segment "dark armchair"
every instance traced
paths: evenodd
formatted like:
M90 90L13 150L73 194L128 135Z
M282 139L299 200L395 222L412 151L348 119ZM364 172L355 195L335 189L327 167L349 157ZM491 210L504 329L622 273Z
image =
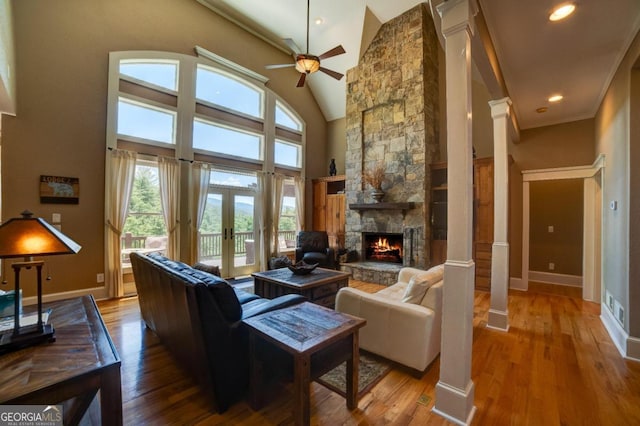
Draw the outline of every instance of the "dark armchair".
M335 256L334 249L329 247L328 236L326 232L316 231L300 231L297 236L297 242L295 254L296 262L303 261L311 264L318 263L320 267L331 268L335 268Z

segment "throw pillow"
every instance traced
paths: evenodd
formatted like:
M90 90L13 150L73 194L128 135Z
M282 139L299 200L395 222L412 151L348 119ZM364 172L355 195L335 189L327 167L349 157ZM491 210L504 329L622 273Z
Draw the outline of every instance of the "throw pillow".
M428 289L434 284L442 280L444 271L444 265L438 265L425 272L414 275L410 280L405 291L402 302L409 303L420 304Z
M221 276L219 266L215 265L210 265L199 262L195 264L194 263L193 268L196 269L215 275L219 277Z

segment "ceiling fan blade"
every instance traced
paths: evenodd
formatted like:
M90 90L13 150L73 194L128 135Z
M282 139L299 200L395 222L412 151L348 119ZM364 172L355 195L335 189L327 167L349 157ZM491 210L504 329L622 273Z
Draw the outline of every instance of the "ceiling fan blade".
M322 60L323 59L329 58L335 56L346 53L345 49L340 45L318 56L318 58Z
M292 51L297 55L301 53L301 50L293 40L294 39L288 38L283 39L283 40Z
M306 73L301 73L301 75L296 85L296 87L303 87L305 82L306 77Z
M335 71L322 67L320 67L319 70L332 77L338 80L342 79L342 78L344 75Z
M292 67L296 65L292 63L293 64L284 64L266 65L265 68L268 69L277 69L281 68Z

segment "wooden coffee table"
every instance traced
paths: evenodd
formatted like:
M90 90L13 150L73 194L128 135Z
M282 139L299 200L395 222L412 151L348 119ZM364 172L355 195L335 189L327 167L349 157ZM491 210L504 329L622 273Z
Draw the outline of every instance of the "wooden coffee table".
M283 268L262 272L253 273L255 294L265 298L272 299L285 294L300 294L306 297L309 301L322 306L333 308L335 304L335 298L337 293L340 288L348 286L348 281L350 274L345 272L321 268L317 268L307 275L296 275L287 268Z
M294 420L296 425L308 425L310 421L310 382L316 379L346 361L346 403L350 410L357 407L359 353L358 332L366 323L365 319L343 314L309 302L303 303L263 314L243 320L250 333L250 378L249 401L252 408L257 410L262 406L263 390L262 372L269 367L269 359L264 359L257 347L257 339L261 339L268 344L274 345L292 355L294 370Z

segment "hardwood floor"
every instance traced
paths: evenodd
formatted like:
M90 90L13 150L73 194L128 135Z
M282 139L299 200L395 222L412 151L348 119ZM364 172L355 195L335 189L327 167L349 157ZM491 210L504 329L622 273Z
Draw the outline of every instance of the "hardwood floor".
M472 376L475 386L475 402L477 409L473 425L640 425L640 363L623 360L599 320L599 305L571 297L531 291L525 292L509 292L510 331L506 333L486 328L490 293L480 292L475 294ZM140 318L137 298L101 301L98 305L122 360L123 411L125 424L273 425L292 424L291 395L287 388L260 412L253 412L245 402L237 403L222 415L211 413L207 401L198 388L180 369L152 333L146 329ZM396 367L360 400L356 410L348 412L344 398L313 382L311 392L312 424L327 425L444 425L450 423L431 412L434 402L435 386L439 377L439 357L420 378L401 367ZM378 285L352 281L350 285L375 292Z

